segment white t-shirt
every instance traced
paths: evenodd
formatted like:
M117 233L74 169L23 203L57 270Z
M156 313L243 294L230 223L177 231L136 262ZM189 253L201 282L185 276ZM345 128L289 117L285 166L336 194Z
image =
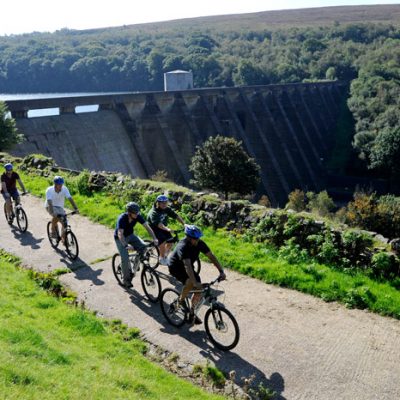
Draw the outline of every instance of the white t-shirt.
M70 199L71 197L70 193L67 187L66 186L62 186L61 191L57 193L55 190L54 186L51 186L47 188L46 193L46 200L45 205L47 208L48 204L48 200L52 200L52 205L56 207L60 207L64 208L64 204L65 198Z

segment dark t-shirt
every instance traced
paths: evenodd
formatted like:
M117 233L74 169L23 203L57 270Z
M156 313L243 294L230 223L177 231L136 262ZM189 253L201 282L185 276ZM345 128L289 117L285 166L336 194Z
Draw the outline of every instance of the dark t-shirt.
M164 209L158 208L154 206L153 206L149 212L147 217L148 223L149 221L150 226L157 226L161 223L166 226L168 225L168 217L170 217L176 219L178 214L169 207L167 207Z
M5 182L7 190L7 191L11 192L15 190L16 190L16 183L19 178L20 180L19 174L13 171L10 178L6 173L3 173L1 176L1 182ZM3 191L1 188L1 193L3 193Z
M197 246L193 246L187 238L185 238L178 242L178 243L171 255L169 261L169 267L173 269L178 269L185 268L183 260L186 259L190 259L193 264L199 257L200 253L206 254L210 252L209 248L205 242L199 239Z
M132 234L134 230L135 225L138 223L144 224L146 222L143 217L139 214L136 219L133 219L130 223L129 221L129 217L127 212L123 213L119 216L116 224L116 228L114 233L114 237L118 239L118 230L123 229L124 238Z

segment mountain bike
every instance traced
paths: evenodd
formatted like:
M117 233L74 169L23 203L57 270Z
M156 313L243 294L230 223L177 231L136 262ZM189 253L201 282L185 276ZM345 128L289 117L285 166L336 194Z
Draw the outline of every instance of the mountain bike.
M28 221L26 213L23 208L21 203L17 203L12 197L11 200L12 205L15 204L12 207L12 213L10 218L8 218L6 208L6 203L4 203L4 211L5 217L9 225L13 225L14 218L16 218L17 224L19 229L22 233L27 231L28 225ZM24 192L20 194L23 196L27 194L27 192Z
M146 296L150 302L155 303L158 301L161 290L161 283L157 273L156 274L155 269L158 265L158 259L159 255L157 247L153 242L146 241L146 248L142 256L136 251L129 251L129 267L134 278L140 270L141 264L143 267L141 274L141 285ZM123 286L123 282L121 261L121 257L119 253L114 253L112 260L112 267L114 275L119 285Z
M73 211L67 214L58 214L57 216L60 221L63 225L65 232L65 243L64 243L68 257L72 260L74 260L78 257L79 251L79 247L77 239L70 226L67 219L67 216L76 214L76 211ZM56 229L56 233L53 237L52 232L51 221L49 221L47 225L47 233L50 243L53 248L57 248L59 244L62 239L59 224L57 221Z
M173 237L170 238L166 240L166 243L171 243L175 244L179 242L179 233L183 232L185 230L181 229L179 230L174 230L173 233ZM193 262L193 266L194 272L198 273L199 274L201 270L201 262L199 258L197 260ZM158 264L153 268L157 268L159 264L158 262Z
M237 345L240 335L240 330L237 322L235 318L232 314L222 303L217 301L217 297L224 293L219 290L217 291L212 287L221 279L218 278L211 282L202 284L203 289L194 289L189 293L202 293L201 299L194 309L196 317L204 304L208 307L204 317L205 330L212 343L218 348L225 351L233 349ZM182 305L179 301L180 294L176 289L170 288L166 288L161 293L160 298L160 302L162 313L170 324L176 327L181 327L185 322L189 321L189 317L191 308L191 300L187 298Z

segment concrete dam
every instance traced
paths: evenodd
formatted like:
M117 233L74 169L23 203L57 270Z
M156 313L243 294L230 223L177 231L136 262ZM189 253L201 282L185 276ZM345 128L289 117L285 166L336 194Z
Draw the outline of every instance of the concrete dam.
M249 155L255 158L261 167L261 182L258 194L267 194L273 206L284 206L288 194L296 188L317 191L324 189L326 174L324 163L335 145L335 134L342 104L347 97L348 85L342 82L323 82L316 83L220 88L194 89L181 91L128 93L6 101L19 130L26 137L26 141L16 147L13 154L23 156L30 153L41 153L53 157L60 166L75 169L118 171L142 178L149 177L159 170L165 170L175 182L187 185L191 177L188 168L196 146L202 144L208 137L220 134L241 140ZM59 108L59 116L27 117L30 110ZM98 112L76 113L77 106L98 105Z

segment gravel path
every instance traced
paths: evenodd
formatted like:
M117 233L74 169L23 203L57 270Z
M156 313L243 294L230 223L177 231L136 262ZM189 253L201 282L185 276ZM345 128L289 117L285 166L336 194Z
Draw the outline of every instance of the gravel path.
M134 279L134 289L127 291L118 286L112 273L110 256L116 251L111 230L78 215L70 217L70 222L80 244L80 258L72 264L66 257L64 252L58 252L51 248L47 238L46 227L48 216L43 207L43 201L27 195L23 200L29 220L28 232L20 234L16 228L8 226L4 218L0 218L0 246L7 251L20 256L25 264L41 271L47 271L68 266L75 271L60 277L61 281L77 293L80 300L84 300L87 307L108 318L119 318L131 326L137 326L148 340L180 355L181 360L204 363L206 358L210 359L221 369L227 371L236 370L239 378L255 374L258 380L278 393L277 399L331 400L336 399L366 400L370 399L389 400L400 399L400 322L364 311L347 309L337 303L326 303L316 298L290 290L268 285L253 279L228 271L228 281L221 285L225 290L225 304L232 312L238 321L241 331L240 343L232 352L224 353L215 349L206 339L203 325L196 327L185 326L179 329L169 326L162 316L158 305L151 304L144 298L138 277ZM203 266L203 282L216 277L216 270L211 266ZM171 284L162 279L163 288ZM167 272L166 267L160 266L161 272Z

